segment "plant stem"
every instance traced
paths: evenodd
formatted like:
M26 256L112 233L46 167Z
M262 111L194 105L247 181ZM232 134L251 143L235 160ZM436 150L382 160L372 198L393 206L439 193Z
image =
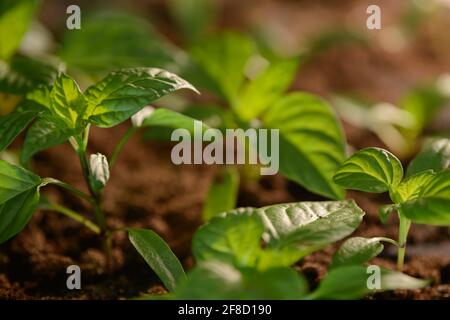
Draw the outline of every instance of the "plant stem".
M406 248L407 238L409 230L411 223L411 221L404 216L401 211L398 212L399 220L399 232L398 245L397 264L397 268L400 272L403 268Z
M82 224L93 232L97 234L101 234L101 230L100 227L88 219L77 213L68 208L58 204L53 204L49 203L51 204L44 204L40 205L40 208L46 210L51 210L62 214Z
M87 201L92 204L96 204L94 198L80 190L66 183L56 179L52 178L44 178L43 180L43 184L53 184L63 188L71 192Z
M126 143L130 138L138 129L138 128L132 126L130 127L129 127L125 133L121 138L115 148L111 156L109 161L109 165L110 169L114 166L121 151Z

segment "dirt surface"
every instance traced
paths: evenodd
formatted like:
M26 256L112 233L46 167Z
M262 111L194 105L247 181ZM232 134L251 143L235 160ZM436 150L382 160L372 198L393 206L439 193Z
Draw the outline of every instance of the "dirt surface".
M0 248L0 299L118 299L135 297L143 293L163 293L164 289L157 278L129 243L125 233L116 233L113 238L114 271L105 274L105 260L98 237L75 222L56 213L40 211L36 213L24 231ZM111 174L111 180L105 191L104 203L108 226L115 228L126 226L151 228L164 237L186 268L191 267L190 241L195 230L202 223L200 213L207 190L217 171L213 166L173 166L170 160L170 144L144 141L136 135L126 146ZM406 49L397 53L387 52L378 46L361 47L352 45L336 48L321 54L304 65L292 89L309 90L325 97L334 92L353 90L376 100L395 102L405 90L418 82L427 80L444 71L450 71L450 58L442 48L446 45L436 38L435 30L448 30L448 19L441 18L425 25L415 41ZM249 28L254 20L270 16L270 22L291 26L295 25L298 30L291 30L293 39L308 31L327 27L322 25L324 21L332 22L360 19L358 14L345 15L349 12L359 12L364 5L364 1L286 1L256 1L228 1L224 9L228 13L221 23L225 26ZM367 299L450 299L450 228L442 228L414 225L409 236L405 272L413 276L431 279L430 287L418 290L401 290L373 295ZM321 199L280 176L262 178L261 182L247 182L242 185L239 195L239 206L260 206L284 202ZM35 158L34 167L41 176L51 176L85 189L77 159L73 151L67 144L41 153ZM367 214L355 235L397 237L397 221L393 216L385 226L380 223L377 214L378 206L388 202L384 196L369 196L356 192L350 192L347 197L354 198ZM337 245L308 256L296 266L307 276L313 289L325 274ZM90 151L110 154L114 144L126 130L126 124L113 129L94 129L91 136ZM56 202L65 204L81 214L91 215L90 207L67 193L53 188L46 188L45 195ZM349 144L357 148L383 145L373 134L344 124ZM82 290L70 291L66 289L66 267L72 264L80 265L82 272ZM374 262L386 267L395 268L395 250L386 244L386 249ZM389 7L387 21L393 21L398 15L400 1L376 1ZM142 8L164 10L161 1L141 1Z

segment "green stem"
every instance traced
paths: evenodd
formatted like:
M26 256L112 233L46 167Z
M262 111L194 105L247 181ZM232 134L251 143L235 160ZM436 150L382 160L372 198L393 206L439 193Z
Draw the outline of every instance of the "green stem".
M123 148L126 143L130 138L138 129L138 128L131 126L132 127L128 128L124 135L121 138L115 148L111 156L109 161L109 165L110 169L113 167L116 162L119 155Z
M72 186L71 185L56 179L47 177L49 178L43 178L43 184L53 184L57 186L61 187L71 192L87 201L92 204L96 204L94 198L78 189Z
M408 219L399 211L398 213L399 219L399 230L398 245L397 264L397 268L400 272L403 268L406 248L407 238L409 230L411 223L412 222Z
M42 204L44 205L40 205L40 209L49 210L57 212L66 216L82 224L86 227L92 231L97 234L101 234L101 230L100 227L88 219L77 213L68 208L58 204Z

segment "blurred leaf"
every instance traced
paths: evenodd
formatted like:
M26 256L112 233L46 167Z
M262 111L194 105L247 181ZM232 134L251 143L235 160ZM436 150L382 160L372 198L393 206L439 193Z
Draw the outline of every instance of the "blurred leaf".
M419 193L415 198L400 205L401 211L406 217L416 223L447 226L450 225L450 170L438 172L432 179L427 181L427 183L423 185Z
M238 92L244 79L244 73L246 64L255 51L255 47L250 38L240 34L231 32L227 32L218 36L212 37L204 40L195 45L191 50L191 56L211 80L216 83L220 90L219 94L224 98L232 105L233 105L237 98Z
M118 124L127 119L147 105L155 100L175 91L182 89L189 89L197 92L193 86L183 79L174 74L164 70L155 68L133 68L129 69L124 69L111 73L98 83L88 88L85 94L88 101L88 114L90 122L100 127L111 127Z
M289 87L294 79L298 67L298 63L297 59L292 59L273 64L271 65L253 80L247 83L239 95L235 109L240 118L247 121L259 116L269 107L276 102Z
M333 259L330 268L334 268L343 266L348 265L359 265L364 263L377 256L382 251L384 247L381 242L381 238L370 238L354 237L350 238L343 243L333 257Z
M264 127L279 129L280 137L279 151L280 155L280 171L289 179L294 181L310 191L334 199L342 199L344 195L344 190L333 182L332 177L340 165L345 159L345 142L342 129L336 116L328 104L319 98L305 93L293 93L280 99L277 103L268 109L263 119Z
M82 31L66 31L60 54L63 60L71 67L79 68L91 74L123 68L143 66L166 67L174 62L173 52L155 31L149 23L142 19L117 12L102 12L83 18Z
M205 31L214 19L216 14L215 9L216 5L215 0L169 0L169 8L172 16L176 22L180 31L182 32L186 40L191 43L195 43L200 39L205 36Z
M4 65L0 64L0 92L10 93L19 95L23 95L28 92L34 89L39 85L50 84L56 79L58 72L56 68L50 64L43 61L24 57L19 57L15 56L11 61L9 65Z
M151 230L129 228L128 231L130 241L151 268L159 277L169 291L174 291L180 283L186 277L181 264L170 248L164 240L154 232Z
M446 169L450 163L450 139L446 139L435 139L426 144L425 145L422 150L411 162L408 166L406 176L408 177L427 170L432 170L436 173Z
M292 269L286 268L273 269L262 272L258 272L254 270L240 270L230 265L215 261L208 261L200 264L188 273L188 279L175 291L175 299L209 300L214 299L220 300L233 299L300 299L305 296L308 290L308 286L306 280Z
M151 127L167 128L172 130L179 129L187 129L190 133L194 133L195 127L195 123L196 119L187 116L172 110L163 108L158 108L151 113L148 117L146 117L142 123L142 127ZM208 128L201 122L201 129L204 130Z
M380 207L378 211L380 220L383 224L387 222L387 218L388 219L390 214L394 213L398 208L398 206L394 204L390 204L392 205L384 205Z
M357 190L368 192L380 193L395 190L402 180L403 176L403 170L401 162L392 154L384 149L376 148L366 148L357 152L344 162L334 176L334 181L340 185L348 189Z
M216 217L197 230L193 238L192 247L193 254L197 263L209 260L217 260L240 267L245 267L254 266L260 249L261 237L264 231L264 226L261 220L257 215L253 215L251 209L247 214L235 215L231 214L224 217Z
M421 288L427 285L428 281L414 278L400 272L383 269L380 270L380 290L372 290L368 288L368 279L371 274L368 271L367 267L355 265L349 265L335 268L330 271L320 283L318 288L310 295L310 299L332 299L343 300L358 299L363 297L370 292L400 289L416 289Z
M235 167L226 167L220 171L219 177L213 182L209 189L203 210L203 219L206 221L219 214L220 213L236 208L237 199L239 188L239 173Z
M38 6L38 0L2 0L0 3L0 59L9 60L20 44L23 36L29 25Z

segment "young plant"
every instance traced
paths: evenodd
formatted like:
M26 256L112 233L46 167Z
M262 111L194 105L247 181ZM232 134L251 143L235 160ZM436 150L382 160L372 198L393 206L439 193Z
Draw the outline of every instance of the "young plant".
M152 68L131 68L113 72L97 83L91 86L83 93L73 79L65 74L59 75L52 86L43 86L28 94L27 99L11 113L0 118L0 151L6 148L15 138L20 133L32 123L26 134L20 157L23 164L27 164L34 154L49 147L69 141L78 156L82 171L89 193L85 193L66 183L54 178L42 178L22 167L11 164L5 161L0 161L0 243L5 242L23 229L38 206L40 197L40 189L50 184L66 189L92 205L93 221L61 205L47 202L40 203L42 208L55 211L74 219L102 237L105 252L109 261L111 231L108 226L102 206L102 197L103 189L108 181L111 168L124 144L131 134L141 127L185 128L191 131L195 128L193 119L170 110L145 108L151 102L163 96L182 89L196 90L193 86L176 75L160 69ZM91 125L105 128L112 127L132 117L133 125L119 142L110 158L98 153L88 155L89 130Z
M241 34L228 32L200 42L192 47L190 52L193 62L191 72L185 76L197 85L217 94L225 103L226 109L211 105L188 107L186 113L218 128L257 128L278 129L280 137L279 150L279 169L281 173L310 191L332 199L342 199L345 191L332 181L332 176L345 158L345 140L340 124L333 111L325 101L313 95L302 92L286 93L296 75L299 63L297 58L283 60L269 61L259 55L252 40ZM235 198L222 198L234 194L240 179L228 178L227 175L236 176L237 172L235 167L230 167L219 183L221 191L228 187L229 192L216 193L210 192L207 203L223 205L215 207L211 205L206 206L205 216L209 217L235 207L236 203ZM241 176L251 176L248 170L242 172ZM209 199L215 196L222 200ZM230 204L225 208L224 204Z
M399 220L397 268L402 271L404 261L408 232L412 222L416 223L446 226L450 225L450 171L446 170L449 164L450 156L450 139L438 139L425 146L424 150L410 163L405 176L401 162L394 155L387 151L379 148L368 148L358 151L345 161L336 173L334 177L335 182L346 188L365 192L380 193L388 192L393 204L383 206L379 209L381 222L385 222L390 213L397 211Z
M196 232L193 239L192 249L197 265L185 276L177 259L159 238L155 243L155 234L149 230L129 230L130 240L156 273L171 293L164 298L183 299L357 299L375 290L406 289L419 288L425 285L426 281L415 279L401 273L388 270L380 269L379 283L372 287L368 286L368 270L363 264L380 253L384 246L379 241L396 242L390 239L380 238L367 239L361 238L352 238L346 241L335 255L329 272L316 290L310 292L305 277L290 267L307 255L347 236L355 230L361 221L364 213L351 199L346 201L305 202L274 205L258 209L254 208L242 208L227 212L213 218ZM145 296L151 299L158 298L153 296Z

